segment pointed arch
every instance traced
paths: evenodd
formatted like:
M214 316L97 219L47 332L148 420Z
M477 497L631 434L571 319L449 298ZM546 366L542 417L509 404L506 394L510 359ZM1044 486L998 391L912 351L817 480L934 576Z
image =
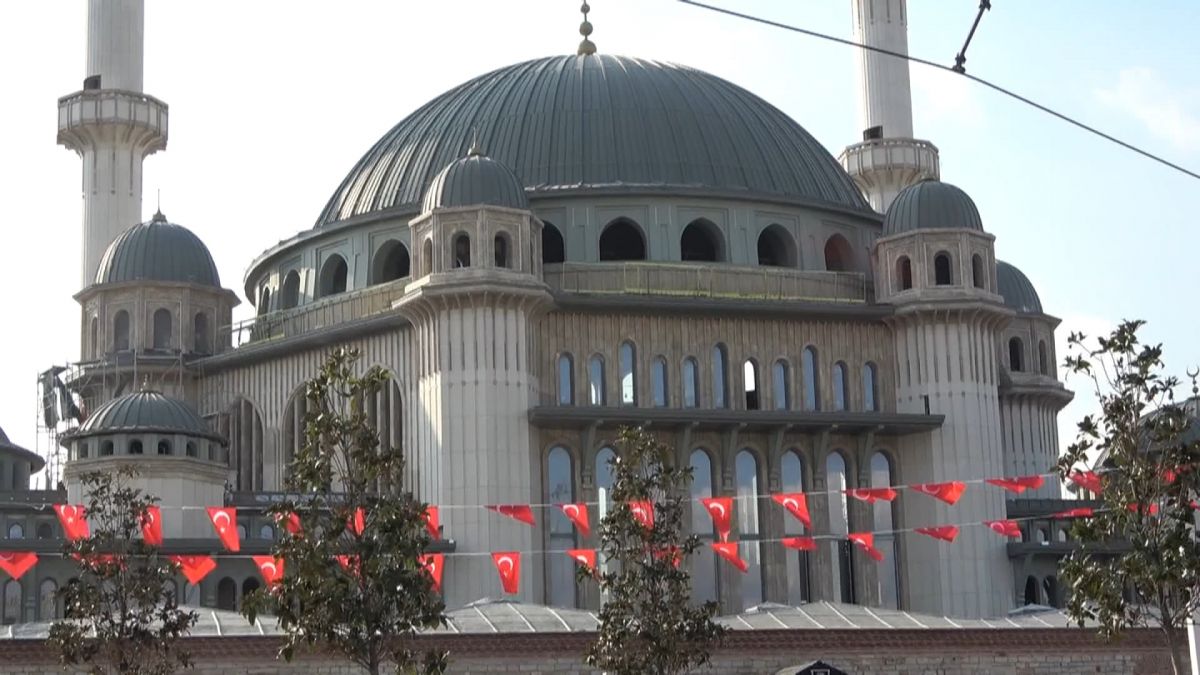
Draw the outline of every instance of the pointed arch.
M798 254L795 240L785 228L778 224L773 223L764 228L759 234L756 247L758 264L764 266L773 266L794 268L798 266Z
M714 496L714 473L712 456L704 448L694 448L689 456L689 466L692 471L692 480L690 484L690 531L706 543L690 559L692 579L692 598L694 602L700 603L718 600L718 583L717 560L708 543L716 540L713 521L699 500Z
M683 230L680 237L680 259L685 262L693 261L720 262L726 260L724 235L716 225L707 219L700 218L692 221Z
M403 242L395 239L387 239L377 250L372 260L370 284L374 285L397 280L410 276L410 269L411 263L409 251Z
M832 234L826 241L824 247L824 253L825 269L829 271L853 271L855 266L853 249L847 239L842 234Z
M297 307L299 303L300 285L300 276L298 271L293 269L288 272L285 276L280 295L280 309L285 310Z
M646 240L641 228L633 221L626 218L619 218L606 225L601 234L599 241L599 261L632 261L645 260L647 256Z
M556 607L577 607L577 585L575 581L575 563L567 556L553 552L577 547L578 541L577 534L571 521L558 509L548 509L547 550L546 556L547 574L546 600L548 605ZM547 451L545 475L545 503L567 504L576 502L574 461L570 451L559 444Z
M554 224L544 220L541 236L542 246L542 262L545 264L556 264L565 262L565 243L562 235L560 231Z
M338 254L332 254L325 261L319 274L318 297L327 297L345 292L348 287L348 267L344 258Z
M264 429L261 415L257 406L249 400L239 396L218 418L219 433L229 442L228 463L232 476L233 489L237 491L259 491L264 489L263 473L264 469Z

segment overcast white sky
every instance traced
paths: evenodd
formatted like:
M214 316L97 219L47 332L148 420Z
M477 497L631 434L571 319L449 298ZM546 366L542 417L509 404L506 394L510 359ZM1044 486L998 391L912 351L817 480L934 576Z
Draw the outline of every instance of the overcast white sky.
M145 90L171 105L170 145L145 163L143 215L150 215L159 189L165 214L203 237L218 263L224 284L240 294L245 266L261 250L312 225L325 202L360 155L390 127L427 100L473 76L524 59L575 51L579 2L564 0L398 2L394 0L285 1L281 0L147 0ZM997 255L1022 267L1038 288L1047 311L1065 319L1059 333L1102 330L1124 317L1148 319L1148 337L1165 342L1169 364L1177 373L1200 361L1195 259L1200 239L1195 203L1200 184L964 81L913 67L915 132L942 148L943 178L966 189L979 204L987 230L997 235ZM6 319L0 362L0 426L25 447L47 449L36 432L36 372L79 356L79 311L75 300L81 224L79 159L55 143L56 99L80 88L83 77L86 5L82 0L0 3L0 152L0 200L6 220L0 228L0 315ZM1200 24L1200 3L1178 0L1122 6L1085 0L1002 2L985 17L969 53L968 68L1181 163L1200 170L1200 60L1193 27ZM712 14L671 0L593 0L592 19L599 51L680 62L723 76L764 97L800 122L834 153L858 138L850 49ZM910 52L951 64L978 6L973 0L910 0ZM848 37L849 2L728 1L724 5ZM1090 403L1082 396L1059 417L1065 435Z

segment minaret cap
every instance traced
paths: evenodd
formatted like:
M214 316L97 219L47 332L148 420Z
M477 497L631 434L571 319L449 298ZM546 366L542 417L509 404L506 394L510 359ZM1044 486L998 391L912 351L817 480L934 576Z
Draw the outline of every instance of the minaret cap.
M585 1L581 7L581 12L583 13L584 19L580 26L579 31L583 38L578 47L577 51L577 55L591 55L596 53L596 46L589 38L593 30L592 24L587 19L587 15L590 11L590 7Z

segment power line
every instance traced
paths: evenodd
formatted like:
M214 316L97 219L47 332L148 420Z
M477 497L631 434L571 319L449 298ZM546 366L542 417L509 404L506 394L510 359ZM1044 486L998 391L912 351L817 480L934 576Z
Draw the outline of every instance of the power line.
M679 2L718 13L828 41L884 54L948 72L954 73L1057 118L1076 127L1168 167L1200 181L1200 174L1140 148L992 82L945 65L925 59L873 46L799 27L691 0L679 0Z

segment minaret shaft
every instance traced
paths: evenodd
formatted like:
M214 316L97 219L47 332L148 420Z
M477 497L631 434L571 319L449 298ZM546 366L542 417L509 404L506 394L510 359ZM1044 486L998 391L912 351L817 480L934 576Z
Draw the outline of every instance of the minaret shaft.
M101 76L101 88L141 92L143 84L144 28L144 0L89 0L88 17L87 69L86 76Z
M859 92L859 119L862 130L881 125L884 138L911 138L913 134L911 93L908 62L904 59L869 50L857 49L855 53L856 79ZM853 0L853 37L856 42L902 54L908 54L907 35L907 12L905 0Z

